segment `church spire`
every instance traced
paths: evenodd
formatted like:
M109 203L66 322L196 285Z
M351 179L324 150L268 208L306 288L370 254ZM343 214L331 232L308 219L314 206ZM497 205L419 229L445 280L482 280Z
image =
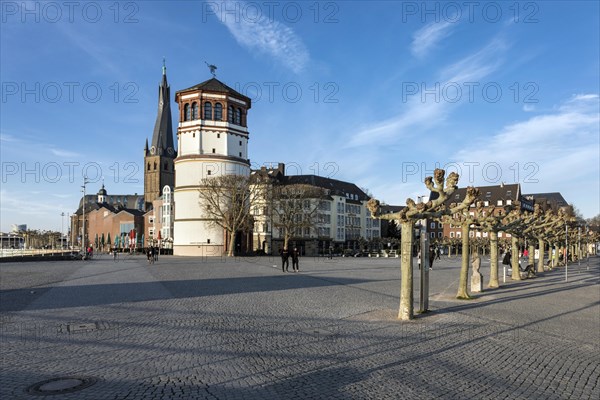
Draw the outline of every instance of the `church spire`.
M151 155L160 155L175 158L174 144L173 140L172 121L170 105L170 87L167 81L165 60L163 57L162 78L161 83L159 86L159 98L158 111L152 138L150 152Z

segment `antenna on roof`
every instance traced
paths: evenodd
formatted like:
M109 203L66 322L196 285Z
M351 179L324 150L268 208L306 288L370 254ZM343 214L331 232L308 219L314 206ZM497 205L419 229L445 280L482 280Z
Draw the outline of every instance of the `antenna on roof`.
M216 74L217 66L210 64L205 61L205 62L208 67L210 71L214 78L215 76L216 78Z

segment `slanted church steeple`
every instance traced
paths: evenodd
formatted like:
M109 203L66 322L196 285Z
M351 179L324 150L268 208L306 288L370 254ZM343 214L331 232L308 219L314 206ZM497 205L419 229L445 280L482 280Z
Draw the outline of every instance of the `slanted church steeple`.
M153 201L162 195L162 189L165 185L174 186L174 166L173 162L177 155L174 144L170 103L170 87L167 80L165 60L163 58L162 79L159 86L158 97L158 110L151 142L149 148L147 138L144 150L144 192L146 207L148 210Z

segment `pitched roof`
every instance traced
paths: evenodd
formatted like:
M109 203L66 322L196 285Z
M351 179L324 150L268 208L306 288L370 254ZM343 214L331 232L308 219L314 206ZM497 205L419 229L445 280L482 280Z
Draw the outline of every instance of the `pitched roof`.
M151 145L155 150L155 155L162 155L174 158L176 157L173 138L172 119L170 104L170 87L167 82L166 69L164 66L161 84L159 86L158 110L152 137ZM170 154L167 151L170 148L174 152Z
M313 186L320 187L329 190L329 194L345 197L352 201L356 200L358 201L369 200L370 198L366 193L353 183L346 182L324 177L313 175L291 175L282 177L280 182L285 185L296 184L307 184ZM349 198L351 194L353 198Z
M98 203L97 201L98 195L94 194L86 194L85 198L86 202L86 213L99 208L104 207L113 212L117 212L121 210L136 210L140 208L130 208L126 206L143 207L144 205L144 195L106 195L106 203ZM83 211L82 207L84 198L81 198L79 204L76 214L81 215Z
M245 96L213 77L210 79L188 88L177 91L176 93L179 93L196 90L209 91L229 94L242 99L246 101L250 107L251 101L249 97Z
M564 198L559 192L551 192L547 193L543 193L527 194L522 196L533 199L536 203L540 204L549 205L554 208L558 208L563 207L568 205L567 201Z

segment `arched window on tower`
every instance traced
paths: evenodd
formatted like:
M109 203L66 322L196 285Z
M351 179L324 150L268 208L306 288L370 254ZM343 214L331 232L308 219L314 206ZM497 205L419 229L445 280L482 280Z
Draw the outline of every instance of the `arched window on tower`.
M229 106L228 109L228 122L230 123L234 123L234 110L233 106Z
M209 102L205 102L204 105L204 119L207 120L212 120L212 104Z
M187 102L184 106L184 121L189 121L190 119L190 106Z
M239 108L238 107L235 111L235 118L234 123L238 125L241 125L241 109Z
M198 104L195 102L193 102L192 105L192 120L194 120L198 119Z
M222 119L222 104L217 102L215 105L215 112L214 119L217 121L221 121Z
M149 162L147 165L147 170L150 171L151 170L151 166Z
M168 164L166 161L164 164L164 170L167 171L168 171Z
M157 164L155 161L153 166L154 170L156 170L157 166Z

